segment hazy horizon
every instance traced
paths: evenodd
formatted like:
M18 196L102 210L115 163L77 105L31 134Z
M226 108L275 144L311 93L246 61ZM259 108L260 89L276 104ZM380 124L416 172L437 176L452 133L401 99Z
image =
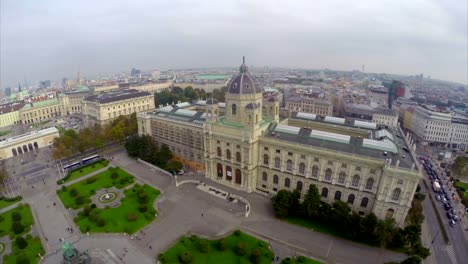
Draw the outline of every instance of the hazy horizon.
M406 75L422 74L437 79L468 84L468 35L467 2L454 0L444 1L429 0L405 1L291 1L189 1L181 0L159 3L152 1L85 1L74 2L50 0L40 1L24 1L2 0L0 4L0 88L13 87L27 79L30 84L42 80L58 80L64 77L75 78L79 69L83 76L96 76L101 73L129 72L132 67L144 70L161 69L236 67L241 63L241 56L246 55L248 65L292 68L346 70L360 69L364 63L366 72Z

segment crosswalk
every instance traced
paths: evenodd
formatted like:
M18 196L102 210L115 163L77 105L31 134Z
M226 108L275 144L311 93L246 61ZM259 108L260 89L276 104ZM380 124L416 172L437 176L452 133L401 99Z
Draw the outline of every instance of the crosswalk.
M447 245L446 247L447 253L450 259L453 264L458 264L457 260L456 259L454 250L452 245Z

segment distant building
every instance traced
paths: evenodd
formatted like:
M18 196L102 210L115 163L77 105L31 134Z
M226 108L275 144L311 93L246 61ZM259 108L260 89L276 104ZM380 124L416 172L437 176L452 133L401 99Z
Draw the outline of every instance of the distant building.
M39 123L52 118L57 117L64 115L63 100L67 100L62 95L59 97L53 97L53 98L35 102L30 103L26 103L19 113L20 115L20 119L23 124L28 124Z
M83 103L83 99L88 96L89 96L91 92L90 88L89 88L85 86L80 86L70 91L65 92L63 96L64 96L63 103L64 101L64 113L67 115L74 113L82 113Z
M301 97L291 97L286 99L285 108L290 111L303 112L315 114L325 116L333 116L333 104L328 100L315 99L311 98Z
M397 127L398 123L398 113L392 109L384 108L373 108L367 105L361 104L345 104L344 109L344 116L348 118L367 121L371 121L377 124L380 124L395 128Z
M20 116L19 111L24 105L24 101L16 101L16 102L0 105L0 127L4 127L12 125L20 122Z
M11 93L11 87L6 87L5 90L5 95L6 97L10 97Z
M83 105L84 125L88 127L96 125L105 125L109 124L119 116L122 115L128 115L141 112L150 111L155 108L153 94L143 91L139 91L132 89L127 90L113 91L90 96L86 97L83 101Z
M393 80L393 81L390 85L388 91L388 107L392 108L393 103L397 98L402 97L405 95L405 87L403 83L399 81Z

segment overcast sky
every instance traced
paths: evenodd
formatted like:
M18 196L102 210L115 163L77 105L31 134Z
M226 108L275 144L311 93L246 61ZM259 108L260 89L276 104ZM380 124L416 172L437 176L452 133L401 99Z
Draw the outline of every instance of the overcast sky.
M75 78L79 68L84 76L95 76L101 73L128 71L133 67L145 70L196 67L239 66L242 54L246 56L248 65L299 67L318 69L325 68L347 70L360 69L363 63L367 72L382 72L412 75L421 73L439 79L468 83L468 9L466 0L370 0L282 1L178 0L158 1L84 0L74 1L52 0L0 0L0 88L26 80L30 83L46 79L57 80L63 77Z

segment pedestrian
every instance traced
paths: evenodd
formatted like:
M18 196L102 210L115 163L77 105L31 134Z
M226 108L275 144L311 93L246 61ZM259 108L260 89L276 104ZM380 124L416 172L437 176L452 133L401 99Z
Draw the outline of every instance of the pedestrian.
M53 206L56 206L56 203L54 201Z
M150 245L149 244L149 249L152 250L152 246Z
M204 215L202 212L201 216L203 217Z
M279 256L277 256L276 259L277 262L279 260Z

